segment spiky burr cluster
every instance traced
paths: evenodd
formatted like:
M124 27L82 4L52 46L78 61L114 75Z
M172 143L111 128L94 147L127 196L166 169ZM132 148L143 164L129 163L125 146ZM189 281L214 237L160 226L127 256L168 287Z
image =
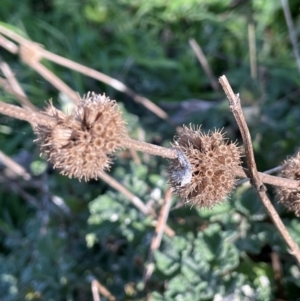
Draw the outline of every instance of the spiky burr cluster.
M37 125L35 131L38 137L36 141L40 144L41 150L48 158L55 168L59 168L62 174L80 179L88 180L92 178L97 178L99 173L105 169L109 169L111 162L111 154L121 147L123 137L127 135L125 124L115 101L111 100L104 95L99 95L92 93L88 93L84 98L80 100L72 115L67 115L54 107L51 103L44 113L54 120L47 125Z
M174 192L187 203L199 207L206 207L210 208L221 201L231 192L234 187L235 180L234 171L240 164L240 152L235 143L228 143L224 138L224 134L220 131L210 132L207 134L202 133L199 127L195 129L191 126L188 128L184 126L182 132L175 139L173 147L178 150L178 159L171 160L168 168L169 178L169 182Z
M297 217L300 217L300 190L295 189L291 189L283 187L279 187L275 190L277 190L277 195L279 202L283 204L289 211L293 211ZM299 180L300 180L300 153L297 154L297 155L283 162L284 166L282 170L279 174L279 176L290 179Z

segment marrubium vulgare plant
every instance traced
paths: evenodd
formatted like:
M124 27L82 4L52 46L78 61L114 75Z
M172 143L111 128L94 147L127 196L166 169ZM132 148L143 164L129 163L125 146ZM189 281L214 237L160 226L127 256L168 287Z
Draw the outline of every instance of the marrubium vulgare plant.
M190 125L189 127L184 126L181 132L175 137L170 149L132 139L128 135L125 122L116 102L103 95L98 95L90 92L76 103L72 113L68 115L54 107L51 102L45 110L38 112L29 111L20 107L0 102L0 112L9 116L30 122L37 136L36 141L40 147L41 152L54 167L60 170L62 174L84 180L97 179L100 172L110 169L114 153L118 150L128 148L167 158L169 159L168 171L170 184L174 193L180 197L185 203L193 206L210 208L224 200L234 188L236 176L246 177L241 167L240 150L236 143L229 142L225 137L223 130L215 130L204 134L199 127ZM279 192L281 202L287 202L287 198L284 194L286 190L282 188ZM285 174L290 178L297 179L296 177ZM297 174L294 167L293 175ZM296 166L295 161L291 166Z

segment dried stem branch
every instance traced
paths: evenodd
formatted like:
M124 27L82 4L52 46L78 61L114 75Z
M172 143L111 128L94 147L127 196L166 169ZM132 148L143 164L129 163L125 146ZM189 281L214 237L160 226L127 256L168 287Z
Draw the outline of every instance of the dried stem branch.
M177 154L176 150L159 146L136 140L129 138L127 138L122 141L123 146L127 148L132 149L153 155L159 156L171 159L175 159L177 158Z
M168 118L168 114L149 99L145 97L138 94L120 81L100 72L55 54L46 50L41 47L41 46L37 48L38 44L32 42L15 33L14 31L10 30L5 27L0 25L0 33L19 43L22 46L19 48L26 47L30 47L33 45L39 51L40 58L44 58L65 67L79 72L85 75L96 79L96 80L100 81L129 96L137 102L141 104L151 111L159 117L171 123ZM12 53L16 54L18 49L7 42L11 42L3 37L1 46L2 46ZM39 66L35 66L40 70L42 68Z
M227 76L222 75L219 80L228 98L230 107L236 120L240 130L244 144L246 156L246 160L249 168L249 177L250 177L252 186L254 187L268 212L274 224L278 228L279 232L291 250L291 252L294 256L300 265L300 251L298 246L292 238L286 228L267 195L266 190L263 184L261 179L258 175L252 145L250 133L243 114L241 107L239 95L235 95L226 77Z
M268 184L279 187L284 187L292 189L299 189L300 187L300 182L296 180L278 177L279 176L272 176L266 173L257 172L260 179L263 183ZM237 170L235 170L235 175L238 177L248 177L249 175L249 170L248 170L244 168L240 168ZM248 178L244 180L249 180L249 178Z
M7 80L7 81L1 78L0 79L0 85L2 85L5 90L15 96L20 102L25 109L36 111L39 110L27 99L26 95L21 86L17 80L14 74L9 65L5 62L0 62L0 68Z
M79 99L79 97L77 93L76 93L66 84L58 77L52 72L39 62L34 63L29 66L32 68L37 72L55 87L60 91L61 91L67 95L76 103Z
M92 279L91 287L93 295L94 301L100 301L100 299L99 295L96 294L97 291L110 301L114 301L116 300L115 296L114 296L109 292L107 288L102 285L98 280L94 279L93 281Z
M161 243L163 234L167 225L166 224L170 210L172 201L172 198L171 189L168 189L165 194L165 204L162 206L155 231L155 233L152 239L146 267L143 279L144 283L144 284L148 281L152 274L154 268L153 259L154 253L159 247Z
M149 215L155 217L155 213L147 206L142 202L142 200L137 197L126 188L113 178L106 173L105 172L101 172L100 174L99 172L99 177L109 185L127 197L135 207L139 209L144 215ZM175 233L170 227L166 226L165 229L165 233L169 236L171 237L175 235Z
M189 39L189 43L191 47L196 55L202 67L209 79L212 87L215 91L215 92L219 93L220 91L220 89L217 81L216 78L213 73L207 60L205 55L202 50L202 49L195 39Z
M286 21L288 28L289 34L295 57L298 69L299 73L300 71L300 55L298 47L297 39L297 35L294 27L288 2L288 0L281 0L282 5Z
M31 179L31 175L25 170L25 168L16 162L4 153L1 150L0 153L0 161L9 169L10 169L12 173L21 177L25 180L29 180Z
M32 124L33 125L37 124L44 125L49 125L49 123L54 122L54 119L49 116L45 115L41 113L27 110L21 107L5 103L5 102L0 101L0 113L18 119L26 121Z
M135 100L136 102L141 104L158 116L163 119L168 119L168 114L150 100L143 96L139 95L124 84L118 80L111 77L107 75L93 69L72 61L63 57L57 55L53 53L43 49L41 49L43 57L53 62L68 68L79 72L85 75L96 79L108 85L121 92L126 94Z
M18 46L14 43L7 39L2 35L0 35L0 46L4 48L8 51L14 54L17 54L18 52Z
M251 76L253 79L257 79L257 65L256 48L255 29L255 27L254 22L250 22L248 25L248 36L250 55L250 62Z
M11 117L30 122L33 126L38 124L41 125L48 125L55 121L52 117L39 112L28 111L21 107L5 103L0 101L0 113L7 115ZM122 145L127 148L163 157L170 159L176 159L178 155L177 151L171 148L167 148L159 146L137 140L132 139L128 137L124 137L124 140L122 141ZM263 173L258 173L258 176L261 182L264 183L280 187L284 187L288 188L297 189L299 188L299 181L290 179L273 176ZM235 176L243 178L250 176L250 172L246 169L240 168L235 171ZM141 209L142 212L145 209Z
M0 86L8 93L15 97L21 103L24 108L29 108L33 111L37 111L37 108L25 97L19 94L17 94L13 88L8 81L8 80L5 79L0 77Z

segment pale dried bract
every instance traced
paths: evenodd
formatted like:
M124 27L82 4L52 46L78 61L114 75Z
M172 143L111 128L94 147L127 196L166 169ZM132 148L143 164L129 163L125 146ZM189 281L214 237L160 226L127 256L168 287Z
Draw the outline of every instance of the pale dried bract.
M48 158L55 168L59 168L62 174L80 179L84 178L86 180L98 178L99 172L109 168L111 163L111 154L122 147L122 140L127 135L125 123L115 101L111 100L104 95L97 95L93 93L88 93L78 104L72 115L67 115L57 109L50 103L49 107L45 110L44 114L52 117L53 122L49 122L49 125L39 125L34 129L38 137L36 141L40 144L41 150Z
M188 163L183 164L184 160L180 159L171 160L168 168L169 178L169 182L175 193L187 203L199 207L206 207L210 208L223 200L231 192L234 187L235 180L234 171L240 164L240 152L235 143L228 143L224 138L224 134L220 131L210 132L207 134L202 133L200 128L193 128L191 125L190 128L184 126L182 132L175 138L175 142L172 146L184 155ZM182 174L183 178L180 178Z
M300 190L295 189L291 189L283 187L278 188L276 189L277 193L277 197L280 203L282 203L289 211L293 211L297 217L300 217ZM300 181L300 153L297 154L297 155L287 160L283 163L284 166L282 170L279 174L280 178L281 177Z

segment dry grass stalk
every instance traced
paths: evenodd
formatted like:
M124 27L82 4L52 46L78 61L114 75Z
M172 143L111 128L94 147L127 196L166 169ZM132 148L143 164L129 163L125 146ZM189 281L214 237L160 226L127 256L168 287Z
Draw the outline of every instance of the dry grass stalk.
M39 110L27 99L26 95L21 86L17 80L14 74L9 65L5 62L0 62L0 68L7 80L7 81L1 78L0 79L0 85L2 85L5 90L15 96L20 102L25 109L36 111Z
M20 176L21 177L25 180L29 180L31 179L31 175L26 171L24 167L17 163L8 156L1 151L0 152L0 160L2 163L4 165L9 169L16 175Z
M219 93L220 91L220 87L215 76L214 75L207 60L205 55L202 50L202 49L195 39L189 39L189 43L197 57L201 65L209 79L212 87L215 91L215 92Z
M148 215L149 215L155 218L156 216L151 207L149 207L142 202L142 200L129 191L129 190L105 172L100 172L99 174L99 178L100 178L110 186L128 198L134 206L140 210L143 214ZM167 224L164 229L164 230L166 234L167 235L171 237L175 235L175 233Z
M1 113L11 117L14 118L26 121L30 123L34 126L38 124L39 125L48 125L53 123L55 119L51 117L41 113L27 110L18 106L13 105L5 103L1 101L0 102L0 111Z
M288 0L281 0L282 5L286 21L291 42L293 49L294 54L299 73L300 73L300 56L297 39L297 33L294 27L292 18L289 6Z
M291 252L294 256L300 265L300 251L298 246L290 235L267 195L266 190L258 174L254 157L250 133L242 111L240 102L239 95L235 95L225 75L220 77L220 82L227 96L229 103L231 109L239 127L242 137L244 144L245 149L246 159L249 169L249 176L251 180L251 183L257 192L266 209L274 224L285 241L291 250Z
M165 202L161 209L158 220L154 235L151 242L147 263L144 274L143 279L144 284L148 281L152 274L154 269L153 258L154 253L159 247L161 243L164 231L165 231L167 221L171 206L172 200L171 190L169 189L168 189L165 194Z
M93 295L94 301L100 301L100 295L98 294L101 294L110 301L116 301L116 298L109 292L107 288L102 285L98 280L94 279L91 283L91 288Z
M70 69L77 71L85 75L96 79L133 98L136 102L141 104L151 111L159 117L169 122L167 113L160 108L147 98L138 94L121 82L107 75L88 67L82 65L43 49L39 44L29 41L12 31L0 25L0 33L19 43L20 45L20 55L24 62L26 63L42 75L45 79L49 80L52 84L60 90L63 91L73 99L79 99L75 95L71 95L74 93L70 88L58 78L49 70L41 64L39 62L41 58L44 58ZM16 54L16 47L12 46L14 44L9 44L5 38L4 38L1 45L9 51ZM27 55L29 53L33 54L33 59Z

